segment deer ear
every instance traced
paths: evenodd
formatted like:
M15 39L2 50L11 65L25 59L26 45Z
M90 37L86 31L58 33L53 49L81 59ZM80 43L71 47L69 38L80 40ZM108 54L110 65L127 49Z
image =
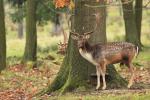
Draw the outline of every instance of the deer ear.
M85 39L89 39L91 34L94 32L92 31L90 32L84 33L84 35Z
M78 40L79 39L78 36L74 35L71 35L71 38L74 40Z
M85 39L89 39L90 38L90 34L87 34L85 37Z
M78 40L79 38L79 34L74 32L70 32L71 38L74 40Z

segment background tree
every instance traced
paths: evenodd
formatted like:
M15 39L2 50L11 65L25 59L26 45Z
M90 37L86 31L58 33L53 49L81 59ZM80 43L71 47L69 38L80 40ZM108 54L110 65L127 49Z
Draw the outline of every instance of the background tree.
M125 37L127 42L129 42L133 43L138 46L139 46L140 50L141 49L140 40L139 42L138 34L137 25L135 19L134 9L133 6L133 2L129 1L131 2L126 3L126 0L121 0L122 2L123 12L123 16L125 25L125 29L126 37Z
M6 66L6 39L5 26L4 12L3 0L0 0L0 73Z
M142 8L143 0L136 0L135 3L135 19L137 31L138 37L138 39L140 43L140 45L142 45L141 38L141 29L142 15Z
M37 20L39 23L40 24L44 24L50 21L53 23L52 26L52 31L50 31L51 35L60 35L60 32L61 34L64 30L62 25L64 21L61 20L65 20L64 19L63 15L66 13L67 9L65 7L60 9L55 7L54 3L52 2L54 1L47 0L43 0L38 2L37 15Z
M37 57L37 38L36 23L36 7L37 1L35 0L27 0L26 5L26 40L25 49L23 61L25 62L30 61L36 61Z
M55 29L52 29L57 31L53 32L49 32L52 33L54 33L53 35L57 35L56 33L61 33L59 32L62 31L64 31L61 28L60 22L59 18L61 14L62 13L66 12L66 8L58 9L55 8L55 5L54 5L52 0L41 0L37 2L36 17L38 25L43 26L41 25L46 25L50 20L53 24L54 22L53 28ZM13 22L18 24L18 36L20 39L23 38L23 31L24 33L23 28L24 30L23 20L26 15L24 14L26 13L25 6L26 0L8 0L8 3L10 3L12 8L13 8L14 11L12 12L10 12L10 16ZM60 31L58 32L57 30L60 29ZM57 13L58 12L60 13ZM55 27L56 26L58 27Z
M23 22L24 15L25 17L24 12L25 12L24 7L25 0L8 0L8 1L12 6L15 10L14 12L10 14L11 17L13 22L18 24L18 38L21 39L23 38L23 34L24 30L23 31L24 27Z
M91 78L91 74L96 72L95 71L96 67L81 57L78 51L76 44L77 43L70 38L69 39L67 53L67 54L64 59L63 63L59 72L57 76L50 86L48 88L45 93L49 93L58 90L62 93L69 90L75 89L82 86L84 87L88 86L88 85L87 81ZM91 36L91 40L93 44L99 42L106 42L106 13L105 8L98 8L95 10L85 6L85 4L94 5L99 5L99 2L88 0L80 1L82 0L76 0L75 3L75 12L74 20L72 20L72 29L81 34L85 32L93 30L96 22L98 23L98 26L95 33ZM109 80L108 87L122 87L126 85L126 81L123 80L118 74L114 68L115 67L110 66L108 69L109 76ZM92 15L96 13L99 13L100 15L98 22L97 21ZM100 1L101 4L104 4L104 1Z

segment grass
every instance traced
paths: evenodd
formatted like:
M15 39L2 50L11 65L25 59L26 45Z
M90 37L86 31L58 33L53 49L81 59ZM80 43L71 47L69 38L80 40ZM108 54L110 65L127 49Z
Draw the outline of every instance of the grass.
M78 95L68 94L63 96L57 97L51 97L48 99L46 100L149 100L150 96L150 94L145 94L147 95L143 94L139 94L141 95L134 93L136 94L132 94L128 93L128 94L117 95L113 95L109 94L110 95L106 94L108 95L100 95L102 94L96 95L80 95L76 96Z
M39 35L38 40L38 46L37 50L39 51L38 54L46 52L46 53L56 51L57 49L57 42L58 44L61 40L62 42L62 36L56 37L51 37L45 34L43 35ZM7 57L12 56L19 56L19 57L23 55L25 46L25 39L19 40L21 39L15 38L7 38Z

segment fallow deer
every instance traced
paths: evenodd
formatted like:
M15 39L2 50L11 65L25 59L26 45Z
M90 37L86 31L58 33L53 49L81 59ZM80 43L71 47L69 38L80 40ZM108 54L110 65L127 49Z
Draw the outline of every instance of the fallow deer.
M96 66L97 82L96 90L100 88L100 75L102 75L103 85L102 90L106 89L106 83L105 78L106 70L106 66L110 64L117 64L115 63L125 64L129 69L131 73L131 78L129 79L128 88L130 88L132 86L134 77L134 69L132 65L132 61L135 55L136 56L138 53L138 47L131 43L125 42L117 42L101 43L93 45L89 44L88 40L90 37L91 33L92 33L96 30L92 31L84 33L81 35L78 33L74 32L70 32L71 34L72 39L76 40L77 42L79 52L83 58L84 58ZM95 14L96 18L96 22L98 19L98 14ZM95 28L96 29L97 25L97 23Z

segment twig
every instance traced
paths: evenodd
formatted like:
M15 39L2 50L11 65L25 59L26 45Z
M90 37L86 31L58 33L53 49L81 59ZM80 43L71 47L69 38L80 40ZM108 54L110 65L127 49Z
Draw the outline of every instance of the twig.
M148 3L143 7L147 7L150 3L150 1L148 1Z

